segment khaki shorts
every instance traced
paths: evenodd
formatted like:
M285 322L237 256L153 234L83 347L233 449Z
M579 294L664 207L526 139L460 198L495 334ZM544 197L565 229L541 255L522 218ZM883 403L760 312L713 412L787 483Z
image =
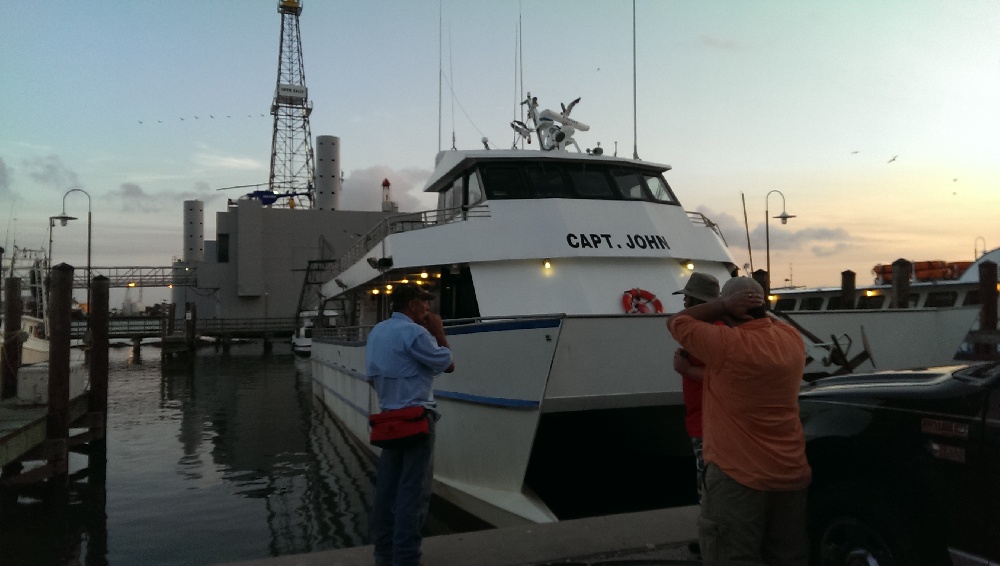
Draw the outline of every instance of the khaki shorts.
M808 562L808 536L806 530L806 512L807 490L787 491L760 491L745 486L732 479L715 465L707 463L702 480L704 493L698 526L702 558L706 561L744 561L775 566L805 566Z

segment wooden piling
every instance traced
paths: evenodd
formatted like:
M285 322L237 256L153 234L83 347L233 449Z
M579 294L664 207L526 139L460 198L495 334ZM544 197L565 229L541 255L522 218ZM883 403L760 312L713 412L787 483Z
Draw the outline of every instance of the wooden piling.
M900 258L892 263L892 283L893 293L892 304L893 308L898 308L903 309L908 308L910 280L912 269L912 264L908 260Z
M765 270L757 270L752 273L752 278L764 288L765 297L769 296L770 292L768 272ZM769 306L769 301L765 301L765 306Z
M979 293L982 305L980 313L979 332L983 334L996 333L998 322L998 311L997 307L998 297L998 270L996 262L986 261L979 265ZM976 343L973 348L976 354L993 360L997 355L997 343Z
M851 270L846 270L841 273L841 304L843 309L852 309L856 308L856 274Z
M73 276L73 267L63 263L52 268L51 275L50 302L48 313L50 332L47 432L47 442L51 447L47 458L51 471L50 481L52 486L66 486L68 482L68 472L69 400L70 347Z
M17 390L17 379L18 371L21 361L21 346L18 335L21 325L22 308L21 299L21 282L19 278L9 277L5 282L4 317L4 328L2 360L0 367L0 400L15 397Z
M99 413L102 420L101 429L106 428L109 372L109 320L108 316L109 304L109 279L103 275L93 278L92 285L92 304L89 315L91 319L92 343L89 372L90 386L90 391L88 399L88 410L92 413Z
M186 324L185 329L185 335L187 346L189 352L194 352L196 348L196 342L197 338L196 334L197 330L197 312L196 303L190 301L187 305L185 320Z

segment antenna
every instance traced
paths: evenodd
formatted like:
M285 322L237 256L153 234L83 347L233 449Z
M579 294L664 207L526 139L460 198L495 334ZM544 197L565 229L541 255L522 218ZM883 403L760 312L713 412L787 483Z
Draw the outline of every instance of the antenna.
M636 74L636 7L635 0L632 1L633 12L633 121L634 143L634 151L633 158L637 160L639 159L637 148L637 98L636 93L637 89Z
M443 26L442 5L441 0L439 0L439 101L438 132L437 140L438 142L438 152L441 152L442 107L442 99L443 93L442 89L443 73Z
M743 205L744 219L746 232L748 252L750 263L750 274L753 274L752 254L749 231L746 208L745 201L745 194L741 192L741 197Z

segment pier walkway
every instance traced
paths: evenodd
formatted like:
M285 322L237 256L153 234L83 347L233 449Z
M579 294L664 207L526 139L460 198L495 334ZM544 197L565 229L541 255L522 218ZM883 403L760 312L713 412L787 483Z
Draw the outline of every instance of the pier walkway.
M650 511L571 520L559 522L446 535L425 538L423 544L423 562L430 566L569 566L627 564L662 565L702 564L700 560L688 550L688 544L697 538L697 505ZM373 562L372 546L365 546L233 563L229 566L371 566Z

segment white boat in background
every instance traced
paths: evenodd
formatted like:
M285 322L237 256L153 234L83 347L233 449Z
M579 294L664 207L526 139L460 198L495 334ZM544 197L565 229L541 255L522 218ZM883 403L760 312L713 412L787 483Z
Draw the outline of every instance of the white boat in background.
M971 351L971 344L965 341L969 331L978 329L978 317L982 303L979 276L980 265L986 262L1000 263L1000 248L984 252L973 262L913 262L908 285L906 309L892 309L893 289L891 282L892 270L881 265L874 267L875 283L855 287L854 310L844 310L843 293L839 287L773 289L770 296L773 310L784 318L799 324L827 344L838 343L846 357L855 360L855 370L888 370L941 365ZM862 318L855 315L859 311L870 311L869 315ZM869 356L865 356L866 342Z
M319 310L308 310L299 312L297 323L297 328L291 339L292 350L296 354L307 356L311 354L312 338L312 334L319 314ZM327 327L333 327L336 323L337 312L332 310L325 310L323 325Z
M15 244L9 260L8 268L4 270L5 276L21 279L21 301L22 315L20 321L20 332L11 335L21 342L21 365L27 365L47 362L49 358L49 345L46 319L47 303L47 294L45 288L45 275L48 264L44 251L20 247Z
M384 220L338 260L339 271L321 288L326 305L339 313L336 329L313 329L311 365L315 392L355 437L367 446L368 416L379 409L365 372L365 341L369 328L389 315L387 297L398 282L416 282L437 295L433 308L443 316L457 371L436 378L434 396L444 417L437 425L434 492L494 526L553 521L578 516L580 502L624 500L626 491L640 491L647 506L663 506L660 495L686 489L663 480L663 462L692 456L685 430L680 376L671 369L675 343L666 328L666 316L683 308L680 291L695 269L725 281L738 271L718 226L700 213L686 212L664 177L670 166L602 154L600 146L576 153L573 133L589 129L568 116L576 101L560 112L540 111L530 94L527 103L534 124L512 123L519 134L536 136L540 150L456 150L440 152L424 191L439 195L436 211L397 215ZM806 343L821 335L839 336L854 327L865 328L871 358L885 357L872 311L853 311L817 333L803 328ZM831 374L848 370L843 345L820 339L810 349L809 372ZM929 335L942 330L943 319L932 316L910 321L906 330ZM918 354L925 344L902 344L901 355ZM695 503L693 473L686 488ZM638 509L610 507L605 513Z

